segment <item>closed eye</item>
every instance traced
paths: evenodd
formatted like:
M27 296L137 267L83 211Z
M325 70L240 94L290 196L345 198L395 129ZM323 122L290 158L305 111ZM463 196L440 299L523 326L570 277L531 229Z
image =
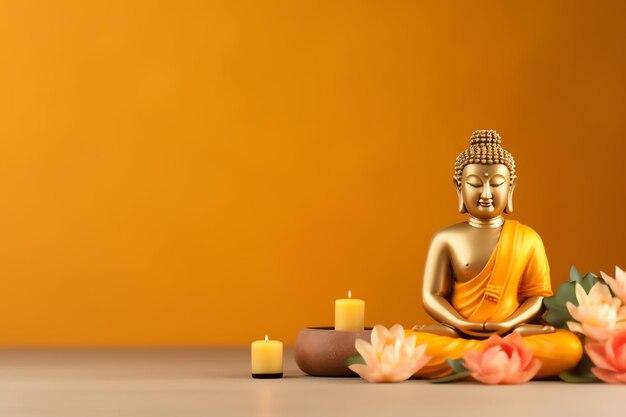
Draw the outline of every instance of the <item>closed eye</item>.
M472 187L477 188L481 187L481 184L480 184L469 182L466 183Z

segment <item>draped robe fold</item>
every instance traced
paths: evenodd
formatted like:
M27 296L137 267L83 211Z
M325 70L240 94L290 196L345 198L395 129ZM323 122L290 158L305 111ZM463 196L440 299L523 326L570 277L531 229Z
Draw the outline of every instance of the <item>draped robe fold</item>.
M486 265L480 273L466 282L455 282L452 291L451 304L463 317L474 322L497 322L505 320L514 313L524 299L533 296L552 296L548 263L543 244L540 237L534 230L515 221L506 220L498 244ZM571 332L560 329L553 333L528 336L523 339L525 343L544 364L536 377L555 376L575 366L582 355L582 346L578 338ZM432 356L431 361L415 375L424 378L435 378L445 376L452 373L445 360L460 358L466 350L481 350L487 340L456 338L409 330L406 333L417 334L417 344L427 343L426 354Z

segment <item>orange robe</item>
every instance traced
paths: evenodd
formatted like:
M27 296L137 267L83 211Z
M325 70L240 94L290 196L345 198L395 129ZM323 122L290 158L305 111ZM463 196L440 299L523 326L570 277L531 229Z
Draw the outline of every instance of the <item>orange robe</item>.
M503 227L498 245L484 268L478 275L466 282L453 284L451 304L464 317L470 321L479 322L497 322L506 320L518 307L525 298L533 296L548 296L552 295L547 257L540 237L534 230L515 221L507 220ZM558 330L554 333L528 336L523 339L525 343L544 364L536 377L554 376L576 366L582 355L582 346L578 338L571 332L564 330ZM458 359L466 350L481 350L486 340L455 338L408 330L417 335L417 344L428 343L426 354L432 356L431 361L415 375L419 377L434 378L448 375L452 373L445 359Z

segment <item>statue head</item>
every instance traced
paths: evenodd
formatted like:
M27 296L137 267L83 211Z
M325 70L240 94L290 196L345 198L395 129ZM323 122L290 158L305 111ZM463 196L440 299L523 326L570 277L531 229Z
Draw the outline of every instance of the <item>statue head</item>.
M455 173L453 181L457 190L459 202L459 212L463 213L467 212L472 216L479 219L491 219L499 216L503 213L511 213L513 209L512 199L516 183L515 163L511 154L502 147L500 135L494 130L477 130L472 133L469 147L459 154L455 162Z

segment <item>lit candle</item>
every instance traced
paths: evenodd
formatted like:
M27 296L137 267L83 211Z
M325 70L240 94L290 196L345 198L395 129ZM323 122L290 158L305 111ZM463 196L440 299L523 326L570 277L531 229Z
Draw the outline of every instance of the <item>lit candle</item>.
M363 300L351 298L351 291L348 291L348 299L339 299L335 301L335 330L364 330L364 310L365 308Z
M251 369L252 377L265 379L276 378L282 378L283 374L283 344L281 341L269 340L267 334L263 340L254 341L251 345Z

